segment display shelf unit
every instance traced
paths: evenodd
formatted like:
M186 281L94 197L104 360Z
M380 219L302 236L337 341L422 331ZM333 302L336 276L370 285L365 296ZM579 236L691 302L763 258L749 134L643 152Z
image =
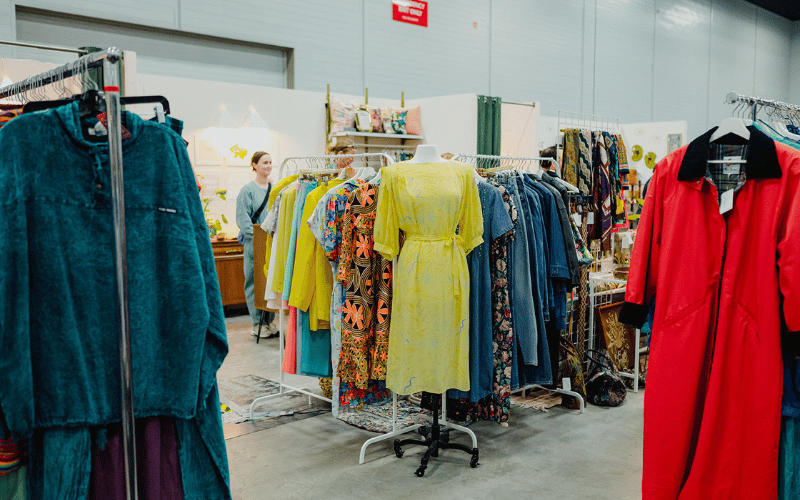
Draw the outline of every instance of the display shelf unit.
M621 293L625 291L624 287L617 288L610 290L597 291L598 286L605 284L617 284L626 285L626 280L615 278L613 274L605 273L591 273L589 277L589 304L590 308L588 332L588 349L595 349L597 334L596 332L595 309L598 305L604 305L611 302L611 298L614 293ZM638 393L639 379L640 355L648 352L649 348L641 348L640 343L641 331L637 328L635 332L634 362L633 373L619 372L619 376L633 379L634 393Z
M344 131L344 132L331 133L331 137L340 137L347 136L354 137L377 138L381 138L411 140L420 140L424 139L424 135L401 134L389 133L362 132L356 131Z

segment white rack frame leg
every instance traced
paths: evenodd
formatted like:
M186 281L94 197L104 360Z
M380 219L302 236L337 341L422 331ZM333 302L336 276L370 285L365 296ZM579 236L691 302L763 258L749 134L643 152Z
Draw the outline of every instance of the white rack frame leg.
M418 429L423 426L420 424L416 424L398 429L397 424L397 405L398 399L396 393L392 392L393 401L392 432L377 436L367 440L362 446L359 459L359 464L364 464L366 451L367 447L372 444L392 438Z
M573 397L579 400L579 411L581 414L585 413L585 400L580 394L569 389L556 388L554 389L544 387L538 384L532 384L509 392L512 394L523 393L524 398L526 392L531 389L541 389ZM563 383L568 383L569 378L565 378Z
M279 311L279 392L275 394L260 397L254 400L251 404L249 414L249 419L253 419L254 408L259 403L274 398L283 396L290 393L301 393L307 395L309 399L309 405L312 403L311 398L315 398L333 404L332 400L311 392L306 388L297 388L286 384L282 368L284 348L283 315L282 305Z
M633 379L634 383L634 387L633 392L638 394L639 384L639 371L641 350L639 346L641 334L640 329L635 329L635 348L634 373L619 372L619 376Z
M620 377L624 377L633 379L634 383L633 393L638 393L639 383L639 377L640 355L642 350L640 346L641 331L637 328L635 331L635 345L633 351L635 353L634 368L634 373L619 372ZM595 329L594 315L596 304L595 298L596 294L596 289L595 280L589 275L589 299L590 303L589 326L589 336L588 334L589 350L594 349ZM587 356L586 364L588 373L589 360ZM615 283L620 281L611 281Z
M473 449L478 449L478 443L477 438L474 432L470 429L466 427L456 424L447 421L446 404L447 397L445 392L441 394L442 404L442 410L441 422L447 427L465 432L467 434L472 438Z

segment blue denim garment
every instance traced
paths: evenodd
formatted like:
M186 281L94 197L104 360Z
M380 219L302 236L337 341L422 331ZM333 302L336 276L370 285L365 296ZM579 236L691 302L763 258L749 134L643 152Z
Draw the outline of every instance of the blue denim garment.
M484 182L478 184L484 225L483 231L484 241L466 256L470 275L470 305L469 309L470 319L469 363L470 369L470 391L448 390L448 398L468 398L472 402L476 402L492 393L494 381L494 362L492 326L493 320L491 265L490 257L491 241L513 229L513 224L504 204L500 190Z
M553 304L552 285L548 274L549 262L549 245L545 228L543 211L538 194L531 188L526 185L520 176L517 180L521 193L524 192L528 201L528 205L531 215L529 219L533 236L529 241L534 243L531 251L534 258L531 262L532 281L534 278L538 284L538 288L541 306L540 320L538 325L540 332L544 331L544 323L548 321Z
M34 431L59 427L82 428L120 420L118 324L116 301L114 243L108 144L84 139L77 102L54 110L17 117L0 130L0 146L5 153L0 160L0 215L15 238L0 238L0 253L7 263L0 267L0 353L0 407L13 438L30 438ZM198 192L184 142L178 134L161 124L144 121L134 114L124 113L124 122L132 137L123 142L134 399L135 416L168 415L206 427L205 433L187 437L180 445L211 450L216 461L209 463L222 490L229 491L227 464L218 405L215 419L202 411L216 384L216 373L228 351L225 324L212 249ZM56 454L51 468L67 477L86 457ZM71 441L64 434L52 436L52 444L63 438L65 450ZM194 472L188 467L182 469L190 478ZM58 346L47 350L30 346Z
M568 263L564 236L554 195L550 190L529 176L525 176L525 181L526 185L531 187L539 193L543 211L545 227L547 231L549 248L548 257L549 268L548 270L550 278L558 278L567 280L571 279L570 271Z
M551 281L548 275L549 245L545 226L541 200L537 192L525 184L522 176L518 176L517 181L520 192L524 191L528 202L530 228L534 244L532 266L540 286L535 289L535 294L540 293L544 295L534 296L534 302L537 306L536 314L537 318L538 339L537 344L537 363L530 363L522 359L518 359L518 382L520 387L536 384L548 385L552 383L552 368L549 350L549 344L546 332L546 324L549 320L549 311L553 303L552 286Z
M561 330L566 329L566 303L567 287L571 280L570 270L567 255L567 249L555 197L551 190L529 176L525 176L526 185L531 187L539 193L544 217L544 224L546 229L549 248L548 254L548 271L552 286L554 300L550 317L555 323L555 328Z
M519 351L528 363L537 363L537 352L538 332L534 300L534 291L530 273L530 259L528 247L528 232L524 230L526 221L531 215L526 209L527 204L523 204L517 184L510 179L498 179L499 183L507 189L518 208L519 221L518 226L521 230L517 231L514 239L509 244L509 286L511 302L511 308L515 343L519 345Z

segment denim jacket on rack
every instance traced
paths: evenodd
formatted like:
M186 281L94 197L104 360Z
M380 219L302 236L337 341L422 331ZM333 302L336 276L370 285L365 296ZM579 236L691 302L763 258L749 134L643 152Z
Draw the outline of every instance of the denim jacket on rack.
M529 266L530 258L528 247L528 233L525 229L526 219L530 217L525 208L515 179L504 176L498 176L497 182L505 187L517 206L519 219L518 226L521 230L517 231L515 237L508 246L510 271L509 276L509 286L515 343L520 347L519 351L527 362L538 363L537 353L538 331L535 313L534 292Z

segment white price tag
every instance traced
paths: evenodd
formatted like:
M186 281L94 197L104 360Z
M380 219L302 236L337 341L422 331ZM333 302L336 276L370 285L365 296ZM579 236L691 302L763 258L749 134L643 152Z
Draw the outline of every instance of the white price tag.
M733 200L734 190L728 190L722 194L720 202L720 214L723 214L731 210L733 206Z
M589 211L587 215L587 224L589 225L594 224L594 212Z
M576 214L572 214L573 219L575 224L577 227L581 227L582 223L582 219L580 214L574 213Z
M563 378L562 379L562 383L563 389L567 391L571 391L571 382L570 378L566 377L565 377Z

